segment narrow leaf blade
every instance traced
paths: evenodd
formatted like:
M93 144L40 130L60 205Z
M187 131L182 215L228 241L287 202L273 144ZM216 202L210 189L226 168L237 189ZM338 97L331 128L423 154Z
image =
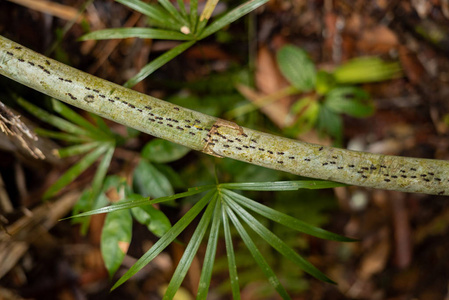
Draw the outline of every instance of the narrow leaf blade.
M130 88L132 87L147 77L151 74L169 61L183 52L193 45L196 41L190 41L181 44L164 53L141 69L135 76L126 82L124 86Z
M81 41L90 40L120 39L130 38L153 39L180 40L189 40L193 37L178 31L157 29L149 28L139 28L133 27L131 28L116 28L100 30L89 33L84 35L80 38Z
M256 9L267 2L269 0L252 0L248 1L237 7L209 25L203 32L198 39L200 40L214 33L245 15L252 11Z
M345 186L345 184L328 181L310 180L302 180L300 181L288 181L266 182L260 182L238 183L226 183L220 184L220 188L221 187L228 189L233 189L255 191L291 191L301 189L318 189L331 188Z
M254 259L259 266L262 271L267 278L269 282L275 289L283 299L291 299L290 297L271 268L262 255L246 231L237 217L227 204L223 206L226 207L227 214L231 220Z
M298 254L290 247L286 244L278 237L270 231L265 227L245 210L230 199L229 198L226 202L234 211L237 214L261 237L269 244L280 253L293 262L306 272L318 279L330 283L335 283L309 262L302 257Z
M156 21L157 23L165 26L165 27L179 30L182 25L174 19L161 7L157 5L148 4L139 0L116 0L116 1L129 7L130 8L147 16L152 20Z
M203 267L201 273L197 295L197 300L206 300L210 284L212 273L215 257L216 252L220 226L221 222L221 214L222 210L221 205L221 201L216 201L215 209L214 214L212 220L213 220L209 236Z
M261 204L248 198L234 192L225 190L224 189L223 193L237 203L271 220L290 228L319 238L344 242L353 242L358 240L345 237L305 223L297 219Z
M138 207L144 205L150 205L159 203L172 201L178 199L194 195L209 190L212 186L206 186L193 189L189 189L189 191L183 193L179 193L172 196L167 197L163 197L151 200L147 197L143 197L139 195L135 195L135 197L127 198L126 201L108 206L86 212L82 213L66 218L67 219L82 217L98 214L107 213L120 210L129 209L134 207Z
M163 299L173 299L183 280L197 252L206 231L211 221L214 210L216 204L217 194L215 193L209 203L199 223L196 228L194 233L191 238L185 251L181 258L169 284Z
M43 196L44 199L48 199L60 190L71 182L90 166L107 150L107 146L102 145L96 149L85 156L73 166L63 175L47 190Z
M152 248L145 253L114 285L111 290L115 289L121 285L138 272L152 260L170 244L191 222L202 210L210 200L213 195L216 191L215 190L211 190L186 213L171 229L154 244Z

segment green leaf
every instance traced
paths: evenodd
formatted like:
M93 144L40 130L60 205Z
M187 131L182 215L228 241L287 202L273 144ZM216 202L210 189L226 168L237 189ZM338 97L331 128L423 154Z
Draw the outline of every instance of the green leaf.
M169 0L158 0L162 7L164 7L167 12L175 19L181 24L184 26L188 25L187 21L183 16L173 5ZM182 3L181 8L181 10L184 5ZM185 13L185 8L183 10Z
M198 12L198 0L191 0L190 3L190 9L189 7L190 12L189 17L190 27L192 31L193 35L194 34L198 32L197 30Z
M110 130L108 126L102 118L95 114L91 113L89 113L89 115L94 121L98 127L98 128L104 132L108 132L109 134L113 134L111 130Z
M154 139L145 145L141 153L142 156L152 162L159 163L166 163L175 161L181 158L187 154L191 150L188 148L171 142L166 140L160 139Z
M123 276L115 283L111 290L115 289L121 285L134 275L149 263L173 241L193 220L203 209L207 204L214 196L217 190L211 190L186 213L174 226L155 243L151 249L146 252Z
M80 41L91 40L119 39L131 38L152 39L180 40L191 40L193 36L182 33L178 31L157 29L149 28L140 28L132 27L130 28L117 28L107 29L91 32L86 34L79 38Z
M104 139L110 137L107 133L110 133L109 129L105 132L96 127L91 123L71 109L66 105L56 99L52 98L52 105L54 110L60 114L66 119L79 126L89 131L91 135L95 135L98 137L95 139Z
M270 283L280 295L284 299L290 299L290 297L284 288L279 281L279 280L262 255L259 250L250 237L232 210L228 207L228 201L225 202L227 203L222 205L226 208L226 212L229 217L240 235L243 241L252 255L254 259Z
M300 232L320 238L330 240L345 242L353 242L358 240L345 237L325 230L308 224L297 219L254 201L246 197L231 191L223 190L223 193L237 203L273 221Z
M98 142L89 142L91 143L80 144L64 148L58 149L58 153L59 157L64 158L66 157L79 155L88 152L93 149L98 147L104 143Z
M159 24L172 29L179 30L182 25L168 14L165 9L164 9L158 5L148 4L143 2L139 0L116 0L116 1L125 5L134 10L143 14L147 16L152 20Z
M81 136L59 132L44 129L40 128L35 128L35 132L40 136L43 136L68 142L73 143L79 143L91 141L91 138L85 137L86 136Z
M147 197L143 197L139 195L139 197L133 197L131 200L125 199L126 201L115 204L86 212L79 214L66 218L67 219L82 217L98 214L127 209L144 205L150 205L158 203L167 202L201 193L211 189L216 186L205 186L194 188L189 189L187 192L175 194L175 195L167 197L163 197L156 199L151 200Z
M204 259L203 267L201 272L201 276L199 282L198 290L196 300L206 300L210 284L217 246L218 240L221 221L221 214L222 210L221 205L221 201L216 201L216 202L211 229L209 234L208 243Z
M169 196L174 194L171 184L165 176L151 164L143 160L141 160L138 165L134 171L133 178L133 184L135 188L141 195L146 197L150 196L154 198Z
M372 115L374 112L374 107L372 103L369 98L369 94L360 88L354 87L338 87L329 91L325 98L324 105L329 109L339 113L344 113L354 117L366 117Z
M325 71L321 70L319 70L316 77L316 92L321 95L324 95L330 91L328 90L330 90L336 86L336 82L335 77L331 74Z
M154 234L159 237L160 237L164 234L171 228L171 224L169 220L163 212L149 205L138 207L131 208L131 210L134 216L138 222L144 225Z
M401 76L401 68L398 62L387 63L376 57L361 57L349 61L336 69L333 74L338 84L353 84L375 82L396 78Z
M230 11L220 18L209 25L205 29L198 38L198 40L204 39L206 37L214 33L233 22L239 19L243 16L256 9L267 2L269 0L251 0L244 3Z
M299 116L293 126L295 130L295 134L305 133L311 130L315 125L317 121L319 115L320 105L317 100L312 97L307 97L307 96L297 101L292 107L291 110Z
M43 196L44 199L48 199L71 182L90 166L108 149L108 145L102 145L96 149L85 156L80 160L65 173L47 190Z
M266 182L260 182L238 183L223 183L219 185L220 188L233 189L243 190L258 191L291 191L301 189L318 189L331 188L343 186L347 186L345 184L328 181L312 180L302 180L298 181L288 181Z
M95 138L95 135L93 135L87 130L73 124L64 119L57 117L34 105L19 97L17 101L20 105L30 113L41 120L54 126L61 130L65 131L69 133L81 136L87 136Z
M165 294L163 298L165 300L173 299L183 280L197 252L203 238L207 230L211 220L217 200L218 195L215 193L213 197L210 201L202 217L193 234L171 279Z
M188 41L190 42L185 42L175 47L161 55L150 63L144 67L132 78L123 85L128 88L132 87L147 77L159 68L164 65L169 61L183 52L193 45L196 41Z
M114 143L109 143L108 148L101 161L97 168L94 178L92 182L92 199L96 199L100 193L103 182L106 175L115 150Z
M131 242L132 230L132 218L129 211L117 211L109 213L106 217L101 236L101 251L104 263L108 271L110 279L113 276L120 266Z
M183 0L177 0L178 8L179 8L179 12L178 12L182 17L183 20L188 21L189 25L190 24L190 20L187 14L186 8ZM172 3L169 1L168 1L168 2Z
M212 15L213 11L214 11L217 4L218 4L219 0L207 0L206 4L199 19L198 27L197 28L196 33L201 33L204 28Z
M343 122L341 116L333 111L327 108L326 106L322 105L320 111L318 119L317 126L318 130L322 133L326 133L334 137L338 140L341 140L343 128Z
M290 247L278 237L270 231L265 227L245 210L235 203L232 198L224 197L226 199L226 203L231 207L233 211L243 219L250 227L253 230L269 244L280 253L287 258L299 266L303 270L316 278L325 282L336 284L330 279L326 276L309 262L302 257L298 254Z
M233 245L231 232L229 224L228 217L224 206L222 209L222 217L225 239L226 251L227 255L229 275L231 284L232 295L234 300L238 300L241 299L240 293L240 289L238 277L237 268L234 249Z
M294 46L288 45L280 49L277 54L277 60L280 70L286 79L294 86L298 89L305 92L315 89L316 77L316 72L315 65L304 50Z

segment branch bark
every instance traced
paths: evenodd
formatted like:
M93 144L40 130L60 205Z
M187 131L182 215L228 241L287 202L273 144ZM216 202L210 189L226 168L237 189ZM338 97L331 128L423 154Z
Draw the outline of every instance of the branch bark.
M214 156L227 157L262 166L304 176L381 189L443 195L449 195L449 161L392 156L353 151L311 144L281 137L242 127L232 122L223 120L181 107L137 92L77 70L28 49L18 44L0 36L0 74L67 103L154 136L162 138Z

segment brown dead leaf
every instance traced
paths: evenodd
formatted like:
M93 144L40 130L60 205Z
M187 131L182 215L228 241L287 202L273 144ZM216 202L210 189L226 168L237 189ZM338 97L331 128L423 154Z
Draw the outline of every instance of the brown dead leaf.
M127 253L130 243L128 242L123 241L119 241L118 244L119 248L121 249L123 253Z
M274 55L265 47L261 47L259 50L257 60L257 68L255 76L256 80L256 85L261 92L266 95L274 93L289 85L282 76L277 66ZM289 97L285 97L277 101L267 105L261 108L261 111L269 117L275 124L281 128L283 128L287 125L286 122L289 111L290 103ZM254 98L247 98L251 101L258 101ZM260 98L263 95L259 95Z

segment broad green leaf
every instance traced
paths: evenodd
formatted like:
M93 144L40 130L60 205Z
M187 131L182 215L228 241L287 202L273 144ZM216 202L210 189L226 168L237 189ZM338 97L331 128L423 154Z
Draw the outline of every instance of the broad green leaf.
M165 9L158 5L148 4L142 1L138 0L115 0L118 2L123 4L136 11L148 16L151 20L168 28L179 30L182 25L168 14Z
M238 216L244 220L250 227L253 230L269 244L280 253L287 258L299 266L303 270L316 278L325 282L332 283L336 284L310 263L298 254L290 247L278 237L265 227L244 209L238 205L230 198L224 197L226 200L226 202Z
M171 279L165 294L163 298L165 300L169 300L173 299L183 280L197 252L203 238L207 230L211 220L217 200L218 195L215 194L209 203L202 217L193 234Z
M288 45L280 49L277 54L277 60L280 70L286 79L294 86L298 89L305 92L315 89L316 79L316 72L315 65L304 50L294 46Z
M91 143L79 144L64 148L58 149L58 153L59 157L64 158L66 157L79 155L88 152L93 149L98 147L104 143L98 142L89 142Z
M319 115L319 111L321 106L315 98L309 97L304 97L296 102L292 107L291 110L299 116L293 126L295 130L296 134L305 133L312 129L315 125L317 121Z
M146 197L150 196L154 198L169 196L174 194L171 184L165 176L151 164L143 160L141 160L138 165L134 171L133 178L133 184L135 188L141 195Z
M338 87L329 91L325 98L324 104L323 105L329 109L339 113L344 113L354 117L366 117L372 115L374 111L374 107L372 102L369 98L369 94L360 88L354 87Z
M198 40L204 39L206 37L214 33L233 22L239 19L243 16L256 9L267 2L269 0L251 0L244 3L230 11L220 18L209 25L205 29L198 38Z
M145 145L141 153L142 157L152 162L161 163L166 163L175 161L181 158L187 154L190 150L190 149L181 145L176 144L166 140L160 139L154 139Z
M138 207L131 208L131 210L134 216L138 222L144 225L154 234L159 237L160 237L164 234L171 228L171 224L169 220L163 212L149 205Z
M157 29L149 28L140 28L132 27L130 28L116 28L100 30L88 33L79 38L80 41L91 40L120 39L131 38L154 39L179 40L191 40L193 36L182 33L178 31Z
M341 84L353 84L373 82L381 81L399 77L401 74L401 68L398 62L385 62L377 57L361 57L349 61L335 70L333 74L337 82Z
M128 209L145 205L150 205L165 202L169 202L178 199L188 197L209 190L215 186L202 186L204 187L191 188L187 192L175 194L175 195L167 197L162 197L157 199L149 200L149 198L140 196L137 198L127 199L123 202L86 212L79 214L66 218L67 219L82 217L98 214L121 210Z
M345 186L345 184L328 181L312 180L302 180L298 181L288 181L266 182L260 182L238 183L223 183L219 185L220 188L233 189L243 190L260 191L291 191L301 189L317 189L332 188L336 187Z
M320 111L317 124L317 129L322 133L326 133L334 137L338 140L340 140L342 136L343 126L343 122L341 116L328 108L322 104Z
M79 126L89 131L93 135L97 135L97 139L104 139L109 137L109 130L104 132L102 131L84 118L71 109L66 105L59 101L53 98L52 101L53 109L60 114L66 119Z
M132 87L147 77L159 68L186 50L193 45L196 41L189 41L181 44L164 53L141 69L136 75L125 83L124 86L130 88Z
M228 267L232 293L234 300L238 300L241 299L240 292L239 279L237 271L237 267L234 250L232 238L231 231L229 224L228 216L225 208L222 203L222 219L225 238L225 243L228 262Z
M121 285L134 275L149 263L172 242L193 220L203 209L215 195L216 190L211 190L186 213L174 226L155 243L151 249L146 252L123 276L115 283L111 290L115 289Z
M95 138L95 135L93 135L87 130L73 124L64 119L60 118L49 113L19 97L17 98L17 102L30 113L41 120L54 126L61 130L65 131L69 133L81 136L87 136Z
M330 91L328 90L330 90L336 86L336 82L335 77L331 74L325 71L321 70L320 69L317 73L316 80L316 92L320 95L324 95Z
M221 206L221 201L216 201L214 213L212 220L211 230L210 230L206 252L204 258L203 267L201 272L201 276L199 282L198 290L196 300L206 300L211 280L217 246L220 228L221 220L222 207Z
M169 181L174 189L185 189L186 185L179 172L175 171L173 168L166 164L154 164L154 167L158 169L158 171L162 173Z
M86 155L73 166L66 172L47 190L43 196L44 199L48 199L71 182L90 166L108 149L108 145L102 145Z
M353 242L358 240L345 237L305 223L297 219L254 201L246 197L231 191L224 190L223 193L237 203L271 220L290 228L309 235L324 239L345 242Z
M132 235L132 218L129 211L116 211L108 214L106 217L101 236L101 251L104 263L108 271L110 279L113 276L120 266L124 257L128 250Z
M229 217L230 218L245 244L262 271L267 278L269 282L275 289L283 299L291 299L290 297L271 268L270 267L259 250L250 237L235 214L229 207L227 203L222 205L226 208L226 212Z
M91 210L92 208L91 193L90 189L85 189L73 207L72 212L72 214L77 214L81 212ZM85 218L80 218L71 220L72 225L73 224L81 224L81 226L80 231L83 236L86 235L87 231L90 221L90 217L83 217Z

